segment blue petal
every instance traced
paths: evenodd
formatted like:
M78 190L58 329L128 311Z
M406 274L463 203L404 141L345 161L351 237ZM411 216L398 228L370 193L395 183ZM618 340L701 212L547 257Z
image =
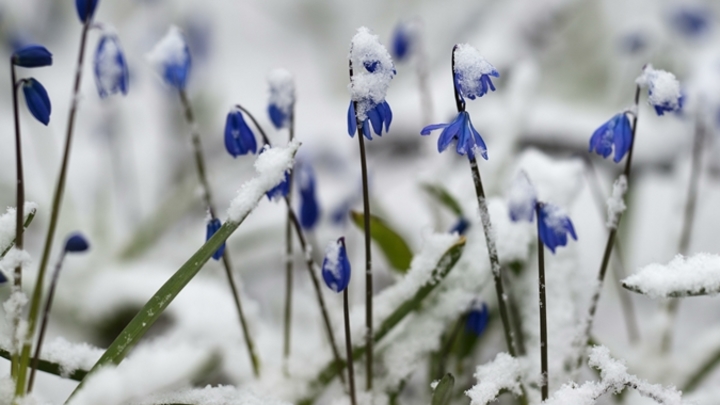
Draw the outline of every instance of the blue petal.
M177 60L167 61L164 65L164 70L163 77L168 84L180 90L184 90L186 86L191 68L191 57L187 45L185 44L183 57L182 60Z
M459 235L464 235L467 229L469 228L470 224L464 217L460 217L454 226L450 229L449 233L456 233Z
M365 119L362 124L362 130L363 134L368 140L372 140L372 138L370 130L369 119Z
M445 150L449 146L453 139L458 137L458 135L462 129L463 125L462 112L458 117L445 128L438 139L438 151L441 152Z
M301 165L296 178L299 185L300 201L300 223L303 229L310 230L314 228L320 217L320 210L316 195L315 186L315 175L312 167L305 163Z
M357 130L357 121L355 113L354 102L351 100L348 108L347 119L348 132L351 138L354 137Z
M426 136L426 135L430 135L431 131L437 130L438 129L442 129L446 128L449 124L441 123L439 124L432 124L425 127L421 130L421 135ZM719 116L719 121L720 119L720 114Z
M216 218L212 218L207 224L206 231L206 242L211 239L212 236L221 228L222 224L220 220ZM212 257L215 260L220 260L224 253L226 245L224 241L223 243L215 252Z
M389 105L386 101L384 101L378 106L380 106L382 113L383 119L385 126L385 132L387 133L389 130L392 120L393 116L392 111Z
M408 55L411 44L410 37L407 32L403 24L398 24L394 32L392 43L393 58L401 63Z
M270 200L278 200L283 198L288 195L290 186L290 182L289 177L290 173L286 172L283 180L277 185L266 193L267 198Z
M83 252L89 249L89 244L86 238L82 234L78 233L74 233L69 236L66 240L64 248L64 252L76 253Z
M340 238L337 242L338 246L337 258L330 258L326 256L323 261L322 270L322 275L326 285L334 291L339 293L345 290L349 283L351 275L351 267L344 244L344 238Z
M270 104L268 107L268 113L272 122L276 129L280 129L284 127L287 117L275 104Z
M481 154L484 159L488 160L487 148L485 143L483 139L475 128L472 124L469 114L468 113L467 122L468 126L473 134L474 140L474 144L481 150Z
M51 104L47 93L44 87L38 81L33 78L24 80L23 90L28 108L33 116L42 123L47 126L49 122L51 111Z
M590 139L589 148L590 152L594 151L598 154L606 158L612 153L613 133L615 125L616 116L615 116L603 124L597 129L594 132Z
M380 105L376 105L376 106L372 108L367 112L368 118L372 126L373 131L379 136L383 135L382 134L383 120L378 110Z
M615 129L613 142L615 150L615 155L614 160L616 163L620 162L627 152L628 152L632 142L632 132L629 120L623 112L621 117L619 117L619 121Z
M489 311L486 303L483 302L481 308L473 308L468 314L465 326L467 331L479 336L483 333L487 326L489 319Z
M81 22L85 23L87 20L92 18L94 14L98 4L98 0L76 0L76 10L78 15Z
M96 49L94 60L94 72L99 95L102 99L114 93L121 92L127 94L129 76L126 62L118 40L114 35L104 35L100 40ZM107 58L111 58L111 62L115 65L108 71L104 64L108 63ZM108 48L108 46L114 47L115 55L110 55L106 54L113 48Z
M456 150L459 155L464 155L468 153L472 156L474 143L473 136L468 124L469 118L468 120L469 115L465 112L461 112L462 119L460 120L461 124Z
M15 51L12 56L12 60L15 65L28 68L48 66L52 65L52 55L44 46L38 45L26 45Z

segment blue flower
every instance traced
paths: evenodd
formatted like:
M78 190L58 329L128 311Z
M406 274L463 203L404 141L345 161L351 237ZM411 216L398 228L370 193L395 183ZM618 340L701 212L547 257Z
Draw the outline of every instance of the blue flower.
M404 23L400 22L396 27L393 34L391 50L392 52L392 57L399 62L402 62L411 56L414 44L414 33L411 29L409 23Z
M514 222L525 220L531 222L533 221L537 203L537 194L535 189L524 171L521 171L516 177L510 188L507 196L510 219Z
M595 152L605 158L609 157L614 147L615 153L614 161L619 163L628 151L632 143L632 132L631 125L626 112L622 112L615 115L608 121L595 130L589 141L589 152Z
M495 91L495 88L490 77L499 77L499 73L496 68L483 58L475 48L467 44L459 44L454 48L453 55L453 75L454 85L461 98L466 97L473 100L477 97L481 97L490 91Z
M288 127L290 123L295 101L295 89L294 80L292 74L284 69L275 69L268 74L268 79L270 94L268 108L268 113L272 122L276 129L280 129Z
M47 126L50 120L51 108L51 104L46 90L38 81L33 78L23 79L23 86L22 86L28 108L33 116L42 123Z
M642 73L636 80L637 85L648 88L648 103L655 108L656 113L660 116L667 112L680 112L683 106L684 98L680 85L676 78L672 73L658 69L654 69L651 64L647 64L643 69Z
M206 229L206 242L221 228L222 224L220 220L216 218L213 218L208 221ZM226 245L224 241L223 243L216 251L212 256L214 260L220 260L224 253Z
M79 233L74 233L69 235L65 242L64 251L72 253L77 253L86 251L89 247L89 243L83 235Z
M166 35L156 45L150 53L148 57L158 70L167 84L179 90L184 90L188 80L191 68L191 57L187 43L180 29L174 26L172 26Z
M76 0L76 9L80 20L83 23L87 22L88 19L92 19L98 4L98 0Z
M26 45L16 50L12 56L12 62L14 65L28 68L48 66L52 65L52 55L44 46L38 45Z
M351 267L348 259L343 236L335 242L331 242L326 249L326 254L322 266L322 276L327 286L334 291L339 293L345 290L349 283L351 275Z
M567 233L576 241L577 237L572 222L561 208L551 204L544 203L540 203L538 232L541 240L554 254L557 246L565 246L567 243Z
M122 95L127 95L129 76L127 64L118 39L115 35L103 35L98 43L94 59L94 72L99 95L101 99L121 91Z
M372 140L370 128L372 125L372 129L378 136L382 136L383 125L387 134L393 117L389 104L385 101L383 101L367 111L367 118L362 123L362 133L368 140ZM348 110L347 120L348 126L348 133L353 138L357 130L357 123L355 111L354 102L351 100Z
M267 192L266 195L269 200L278 200L283 198L287 196L289 192L290 184L290 178L289 180L290 173L286 171L285 175L284 180Z
M486 328L488 324L489 318L489 312L487 304L484 302L480 305L476 302L474 302L471 309L468 314L466 320L465 327L467 331L479 336L483 333Z
M438 139L438 151L441 152L445 150L455 138L457 142L456 150L458 154L463 155L467 154L469 158L474 158L475 148L479 151L484 159L488 160L487 148L481 136L473 126L469 114L463 110L451 123L447 124L442 123L429 125L422 129L421 135L429 135L433 130L442 129L441 135Z
M234 157L250 153L255 154L257 151L257 145L255 135L245 121L241 110L237 108L233 108L227 115L224 137L226 150Z
M311 166L306 163L302 163L297 172L297 179L299 187L300 199L300 223L304 230L310 230L314 228L320 217L320 210L316 196L315 183L315 176Z
M698 37L709 31L710 27L712 11L704 7L682 7L675 10L675 11L670 18L671 25L680 33L688 37Z
M455 225L451 228L449 232L452 234L452 233L456 233L459 235L464 235L469 227L470 225L469 221L463 217L459 217L459 218Z
M657 103L651 103L655 110L657 115L660 116L664 115L665 112L676 112L680 113L682 110L684 102L684 94L681 92L679 97L674 100L668 100ZM652 101L653 92L651 87L648 92L649 97Z

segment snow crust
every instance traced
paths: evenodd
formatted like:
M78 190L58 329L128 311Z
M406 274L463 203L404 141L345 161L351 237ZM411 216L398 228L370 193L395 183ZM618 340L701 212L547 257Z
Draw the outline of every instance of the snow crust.
M678 255L666 265L656 263L645 266L636 273L623 280L623 284L627 287L640 292L653 298L667 298L673 296L697 295L704 294L715 295L720 292L720 255L702 253L689 257Z
M133 403L140 405L171 404L171 403L186 404L219 405L289 405L291 403L272 398L260 397L251 391L230 386L208 386L201 388L180 390L170 393L165 393L152 395L145 399Z
M290 114L293 105L295 101L295 86L294 79L291 73L285 69L278 68L271 71L268 75L267 79L269 86L270 94L269 103L274 105L286 115L286 116Z
M24 267L31 262L31 256L27 251L23 250L19 250L13 247L7 253L0 261L0 268L4 273L9 280L13 274L13 270L19 266Z
M300 146L300 142L294 139L285 147L266 148L257 158L254 165L257 175L247 182L242 185L237 195L232 201L228 210L228 221L238 222L248 215L257 204L266 192L279 184L284 178L285 172L292 169L294 161L294 156Z
M0 215L0 253L6 250L14 241L16 234L16 211L15 207L8 207L5 214ZM27 201L24 205L24 213L25 219L32 213L36 213L38 206L36 203Z
M627 190L627 179L624 174L617 178L613 185L612 195L608 198L607 203L608 218L606 224L608 228L614 229L617 227L620 216L627 208L624 200L624 196Z
M350 48L349 59L352 65L353 73L350 84L348 85L351 95L351 100L357 102L357 109L356 113L361 122L367 119L368 111L385 100L386 95L390 82L396 73L392 59L386 48L381 44L377 35L372 34L368 28L360 27L352 39Z
M658 106L666 106L674 110L679 109L679 101L681 94L680 85L674 74L663 70L655 69L649 63L643 70L642 74L636 79L636 83L641 86L649 88L649 94L648 101L651 105Z
M502 352L497 354L494 360L486 364L477 367L474 375L478 383L464 393L471 399L471 405L484 405L494 401L499 394L501 390L505 389L510 391L517 395L521 394L520 380L522 369L520 361L506 353Z
M483 92L481 77L484 75L497 75L497 70L485 58L481 56L478 50L469 44L458 44L457 48L454 53L455 63L454 71L457 76L459 84L463 91L464 95L470 98L479 97L485 94L486 88Z

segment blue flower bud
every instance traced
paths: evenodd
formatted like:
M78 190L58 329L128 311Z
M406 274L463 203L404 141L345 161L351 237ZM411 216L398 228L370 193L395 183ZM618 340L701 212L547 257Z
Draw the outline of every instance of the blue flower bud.
M476 302L474 302L471 309L468 314L466 320L465 326L467 331L479 336L483 333L487 326L489 319L489 311L486 303L484 302L480 305Z
M86 23L88 19L92 19L97 8L98 0L76 0L76 8L79 18L82 23Z
M322 276L327 286L332 290L339 293L345 290L349 284L351 273L351 267L348 259L343 236L335 242L331 242L326 249L326 255L323 261L322 268Z
M452 233L456 233L459 235L464 235L471 224L463 217L459 217L459 218L455 225L451 228L449 232L452 234Z
M315 175L311 165L304 163L299 166L296 177L299 186L300 200L300 223L303 229L308 230L312 230L316 225L320 217L320 210L316 196L315 185Z
M396 27L393 34L391 51L394 59L399 62L402 62L410 56L413 43L413 37L412 32L409 31L406 23L399 23Z
M26 45L16 50L12 56L12 61L14 65L28 68L48 66L52 65L52 55L44 46L38 45Z
M89 243L83 235L79 233L72 233L66 240L64 250L67 253L78 253L86 251L89 247Z
M216 218L212 218L207 224L206 235L206 242L221 228L222 224L220 220ZM226 245L224 241L223 243L212 256L214 260L220 260L224 253Z
M255 154L257 150L257 145L255 135L245 121L241 110L237 108L233 108L227 115L224 138L226 150L234 157L251 153Z
M94 72L99 95L101 99L121 91L122 95L127 95L129 76L127 64L121 47L118 38L114 35L110 34L108 35L103 35L98 43L94 59Z
M191 68L191 58L188 46L184 37L180 29L172 25L165 37L158 42L148 56L149 60L158 70L167 84L179 90L185 89Z
M589 152L595 152L605 158L609 156L614 148L615 153L614 160L616 163L621 161L624 156L629 150L632 143L632 132L631 125L626 113L622 112L617 114L597 129L590 138Z
M540 238L544 245L548 247L554 254L557 246L565 246L568 240L566 235L569 234L574 240L578 240L571 220L561 208L551 204L544 203L540 203L539 220L538 230Z
M28 108L33 116L42 123L47 126L50 120L51 108L51 104L46 90L38 81L33 78L23 79L23 84L22 86Z

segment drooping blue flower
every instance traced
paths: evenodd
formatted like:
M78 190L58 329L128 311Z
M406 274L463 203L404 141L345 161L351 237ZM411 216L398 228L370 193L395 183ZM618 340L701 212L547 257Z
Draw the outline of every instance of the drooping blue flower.
M82 234L78 233L73 233L67 237L64 248L64 251L70 253L78 253L83 252L89 249L89 244L86 238Z
M224 136L226 150L234 157L250 153L255 154L257 151L257 144L255 136L253 132L245 121L241 110L235 107L227 114Z
M316 195L315 184L315 175L311 166L306 163L301 163L297 172L297 180L299 188L300 200L300 223L304 230L312 230L316 225L320 217L320 210Z
M454 226L450 229L449 233L456 233L459 235L464 235L466 232L470 225L469 221L465 218L461 216L458 219Z
M279 200L287 196L289 192L290 186L290 173L286 171L285 175L284 180L279 183L279 184L268 191L266 195L269 200Z
M537 192L524 171L521 171L516 177L511 186L507 194L509 216L514 223L522 220L533 222L537 204Z
M343 236L335 242L331 242L326 249L326 254L322 266L322 276L327 286L332 290L339 293L345 290L349 283L351 275L351 267L348 259Z
M206 229L206 242L221 228L222 224L220 220L216 218L213 218L208 221ZM220 260L224 253L226 245L224 241L223 243L215 252L212 257L215 260Z
M98 0L75 0L77 13L81 22L84 23L89 19L92 19L97 8Z
M488 159L486 144L472 124L469 114L465 111L461 111L458 115L451 123L445 124L446 123L428 125L422 129L421 135L429 135L433 130L442 129L441 135L438 139L438 151L442 152L450 145L453 140L457 140L456 152L461 155L467 154L469 158L474 158L475 152L479 152L484 159Z
M475 48L467 44L459 44L454 48L453 57L454 62L453 75L454 85L461 98L466 97L473 100L477 97L481 97L490 91L495 91L495 88L490 77L499 77L499 73L496 68L485 59L480 54Z
M158 69L164 80L167 84L179 90L184 90L188 80L191 68L191 57L187 43L180 29L172 25L166 35L153 49L148 56L151 63Z
M712 10L701 6L684 6L676 9L670 16L670 22L673 28L681 34L690 38L695 38L701 36L709 31L711 22Z
M594 151L605 158L607 158L614 148L615 153L614 160L616 163L621 161L629 149L632 143L632 132L631 125L626 112L622 112L617 114L598 128L594 132L589 141L589 153Z
M683 106L684 98L680 85L673 73L658 69L654 69L651 64L647 64L643 69L642 73L636 80L637 85L648 88L648 103L653 106L658 116L664 115L665 112L680 112Z
M478 336L482 335L488 324L489 318L489 310L487 304L484 302L481 304L474 302L467 316L465 326L466 330Z
M578 240L572 223L570 219L564 211L560 207L550 204L544 203L540 203L539 218L539 225L538 230L541 241L554 253L556 248L567 244L567 233L575 240Z
M290 124L291 118L293 111L295 100L295 86L293 77L291 73L284 69L274 69L268 76L268 82L270 91L270 95L268 107L268 113L272 122L276 129L287 128Z
M14 65L29 68L49 66L52 65L52 55L44 46L32 44L34 45L27 45L20 48L15 51L12 56L12 61Z
M417 33L412 22L399 22L397 25L393 33L391 51L393 59L399 62L403 62L411 57L414 49Z
M40 82L39 82L33 78L23 79L23 83L22 87L28 108L33 116L42 123L47 126L49 123L51 111L51 104L47 92Z
M381 103L376 105L367 112L368 118L362 122L362 133L368 140L372 140L372 137L370 127L378 136L382 136L383 125L386 133L388 132L393 117L392 112L388 103L384 101ZM351 100L348 110L347 120L348 122L348 133L353 138L357 130L357 124L355 112L354 102Z
M120 92L125 96L128 90L129 74L127 64L117 36L113 34L104 34L98 42L94 58L94 67L95 79L99 95L102 99L110 95Z

